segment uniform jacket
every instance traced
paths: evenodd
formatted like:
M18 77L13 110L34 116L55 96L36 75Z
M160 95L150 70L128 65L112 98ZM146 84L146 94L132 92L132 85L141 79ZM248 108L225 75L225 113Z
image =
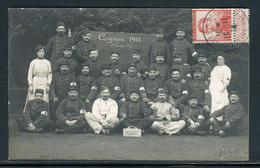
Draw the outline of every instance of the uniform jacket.
M172 79L169 79L169 80L165 82L164 87L165 90L167 94L173 98L175 103L178 105L183 104L181 103L186 103L188 96L188 94L186 84L182 83L181 82L180 80L176 81Z
M195 94L198 99L199 104L204 105L208 105L210 108L211 102L211 97L209 92L209 88L207 82L203 80L192 80L188 82L187 85L188 94L191 95L191 94Z
M124 67L121 63L117 62L116 63L112 62L111 61L112 70L112 74L119 79L120 79L122 72L126 72L125 68ZM116 72L116 71L121 72L119 74L117 73Z
M202 72L202 78L204 81L208 81L210 77L210 74L212 70L212 68L207 62L205 65L197 64L193 66L199 66L201 68Z
M48 103L42 100L41 102L37 102L34 98L34 100L29 100L26 105L25 112L24 110L24 115L25 121L27 125L31 123L37 119L41 114L42 111L46 111L49 112L49 108Z
M71 57L67 57L63 56L63 57L58 59L58 60L55 61L53 68L54 70L53 69L54 73L61 71L60 70L60 66L64 61L67 62L68 62L69 66L69 73L73 75L77 75L76 74L78 71L78 65L76 61L72 58Z
M102 70L101 72L102 65L101 61L98 59L95 61L93 61L89 59L87 62L90 66L91 72L90 70L90 75L94 77L96 79L100 77L101 75L102 77Z
M125 98L128 99L129 99L130 93L134 91L138 93L140 93L140 94L143 99L145 95L146 95L144 86L143 81L140 77L139 79L135 74L135 76L131 76L127 74L128 75L123 75L120 80L121 87L120 87L123 93Z
M104 120L108 120L114 117L117 117L118 113L118 107L117 102L110 98L109 99L105 101L101 98L99 98L95 100L92 107L92 112L95 117L100 121Z
M69 97L65 98L67 99L62 100L56 111L56 115L57 119L61 121L70 120L70 121L75 119L79 120L83 120L84 118L84 114L80 114L80 110L85 110L85 105L84 101L77 97L77 98L73 100Z
M159 73L158 79L163 80L161 81L165 82L170 78L171 74L171 73L170 69L168 65L164 63L162 64L161 64L154 63L149 66L151 67L155 67L160 74Z
M186 106L185 106L183 111L183 115L182 120L183 118L186 122L190 119L194 122L199 122L199 118L198 120L199 115L203 115L203 109L197 105L198 106L192 107L188 105Z
M78 86L77 84L79 91L79 96L84 102L87 98L88 99L93 101L94 100L97 93L97 88L95 79L91 76L87 75L83 75L83 74L81 75L76 77L77 82Z
M59 72L55 74L52 81L50 92L50 100L53 100L54 97L56 97L60 99L61 100L67 97L68 97L68 91L71 82L76 82L74 75L69 74L63 75Z
M229 121L227 122L240 122L242 120L244 113L244 109L242 105L238 102L234 104L230 103L230 104L225 106L221 109L218 110L211 114L212 117L215 118L216 118L223 115L223 121L225 122Z
M46 49L46 58L50 59L50 63L51 61L52 65L55 61L63 56L63 52L64 46L68 45L73 46L74 44L74 40L66 35L55 35L54 37L50 38L47 44Z
M144 102L140 101L132 102L134 101L128 101L124 103L120 109L120 115L125 114L126 114L128 119L141 119L147 116L149 116L149 111L146 104Z
M114 100L117 100L119 97L121 91L120 86L120 85L119 81L117 77L113 76L105 77L107 76L103 76L99 77L96 81L98 91L98 93L102 85L104 85L108 87L110 91L111 95L110 98Z
M171 67L171 69L179 69L180 71L180 73L181 79L190 80L191 78L191 70L189 64L184 63L176 64L178 63L173 63Z
M76 58L79 63L83 63L89 60L89 52L91 49L95 49L97 47L95 42L91 41L86 41L82 40L76 44Z
M157 96L157 93L159 88L163 88L163 81L160 80L155 78L156 79L151 79L149 78L144 81L144 86L146 91L147 97L148 98L153 101Z
M187 64L188 56L194 53L195 51L194 47L193 46L187 39L183 38L184 39L176 39L171 42L169 46L170 52L172 57L176 54L180 54L182 58L182 62Z
M157 52L164 54L166 62L169 62L169 66L170 64L171 58L168 44L163 40L156 40L152 41L149 45L147 49L147 56L148 54L147 58L149 58L149 64L153 64L151 63L155 62L155 60Z

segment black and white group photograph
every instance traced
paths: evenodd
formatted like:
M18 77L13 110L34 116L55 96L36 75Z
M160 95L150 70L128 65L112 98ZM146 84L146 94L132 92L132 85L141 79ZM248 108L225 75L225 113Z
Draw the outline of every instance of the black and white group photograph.
M131 160L142 161L249 161L249 70L250 65L249 40L249 9L231 8L97 8L28 8L8 8L8 134L8 160L46 160L127 161Z

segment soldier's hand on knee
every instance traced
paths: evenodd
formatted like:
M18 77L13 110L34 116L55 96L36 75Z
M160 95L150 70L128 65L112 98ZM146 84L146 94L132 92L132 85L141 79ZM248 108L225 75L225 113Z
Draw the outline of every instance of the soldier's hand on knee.
M210 110L208 105L205 105L203 108L203 109L205 112L209 112Z
M27 128L28 128L28 130L32 131L36 129L35 125L32 123L30 123Z
M90 101L91 100L87 99L86 98L85 103L89 103Z
M214 121L216 120L212 117L208 120L212 123L216 122Z
M124 113L120 116L122 116L122 118L126 118L128 116Z
M225 124L226 129L227 128L228 128L232 127L230 126L230 122L227 121Z

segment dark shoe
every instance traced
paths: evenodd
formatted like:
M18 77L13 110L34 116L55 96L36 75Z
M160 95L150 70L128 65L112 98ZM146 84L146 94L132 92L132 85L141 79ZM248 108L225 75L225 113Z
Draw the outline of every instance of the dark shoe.
M206 133L206 131L196 131L196 134L202 136L204 136Z
M33 131L36 133L43 133L43 129L41 128L37 128Z
M227 136L227 134L223 131L219 131L220 138L221 136L222 138Z
M56 127L55 132L55 134L61 134L66 133L66 129L57 129Z

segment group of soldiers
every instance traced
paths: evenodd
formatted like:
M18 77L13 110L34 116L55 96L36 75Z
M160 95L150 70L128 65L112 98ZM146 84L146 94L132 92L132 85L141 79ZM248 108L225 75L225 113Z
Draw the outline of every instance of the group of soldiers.
M42 101L47 92L42 89L36 88L34 92L35 99L27 102L24 112L24 124L18 118L17 121L21 129L32 132L41 132L55 129L55 134L64 133L78 133L93 132L97 134L103 133L108 134L117 127L122 128L126 128L130 126L134 126L142 130L152 130L160 135L165 134L171 135L183 132L193 134L204 135L207 133L217 134L223 137L230 133L236 132L239 128L244 112L243 108L239 102L239 94L235 91L230 93L230 104L212 113L210 112L211 102L209 87L211 67L207 62L207 55L202 53L197 53L194 49L191 43L184 38L186 32L182 29L178 29L176 33L177 38L168 45L163 39L163 29L158 29L156 40L152 41L148 48L149 66L141 61L143 54L141 49L133 49L132 54L132 61L125 66L119 63L120 55L119 51L112 51L110 55L110 63L102 64L103 61L99 56L98 46L91 40L91 32L87 30L82 32L82 40L74 46L73 39L64 34L66 30L64 24L59 22L56 29L57 35L51 38L48 43L45 50L46 58L50 60L53 76L50 84L49 103ZM192 56L198 60L197 64L190 66L187 61ZM222 121L218 120L219 116L223 116Z

